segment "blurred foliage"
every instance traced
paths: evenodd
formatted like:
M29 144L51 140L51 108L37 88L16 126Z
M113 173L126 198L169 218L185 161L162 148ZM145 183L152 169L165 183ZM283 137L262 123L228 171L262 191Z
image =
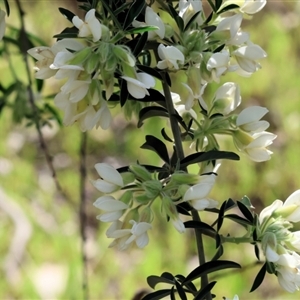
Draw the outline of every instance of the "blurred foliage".
M33 126L26 128L26 122L17 125L13 122L14 116L8 107L4 107L0 119L0 196L1 200L0 217L0 246L1 264L0 299L82 299L82 265L80 248L79 209L79 148L81 134L78 128L60 128L56 121L50 121L42 130L57 173L58 179L67 195L67 198L57 192L38 140L38 136ZM236 76L226 76L226 80L240 83L243 101L241 109L249 105L266 106L270 111L267 117L271 125L270 131L278 135L271 149L274 153L272 160L262 163L254 163L242 156L240 162L224 161L213 194L216 200L222 201L230 197L236 200L248 195L258 212L276 198L284 200L295 190L299 188L299 174L300 112L300 87L298 74L300 41L298 35L300 6L298 2L269 1L266 9L255 16L253 21L244 25L244 30L250 32L252 40L266 50L268 58L262 62L263 68L248 79ZM100 194L88 182L87 186L88 204L88 238L87 245L90 299L131 299L135 293L147 288L146 277L150 274L160 274L165 271L176 273L187 273L198 264L192 229L182 236L165 219L157 219L150 234L150 244L143 250L120 252L108 248L110 241L105 237L106 226L95 219L98 211L91 205ZM167 126L167 121L156 118L146 122L140 129L136 130L136 120L127 122L116 107L112 127L109 131L96 130L89 133L87 165L89 178L94 179L97 175L92 166L98 162L107 162L118 168L138 159L142 163L160 164L159 158L153 153L139 148L144 142L144 136ZM237 246L225 245L225 259L235 258L245 269L220 272L214 291L220 300L222 296L232 297L236 293L243 299L297 299L298 295L288 295L280 289L275 276L267 276L261 287L252 294L248 294L255 276L261 267L256 261L252 246ZM26 2L22 2L26 15L27 29L50 45L54 42L50 37L69 24L58 12L58 5L76 13L76 1L50 2L46 1ZM9 62L0 56L0 81L2 85L13 82L9 71ZM23 61L17 53L11 61L20 81L26 82ZM43 90L43 96L53 95L59 88L50 79ZM13 1L11 4L11 14L7 21L12 26L18 27L18 19ZM234 150L231 139L223 139L223 150ZM207 240L208 253L214 253L214 245ZM19 93L19 89L15 87L13 93ZM51 106L52 97L48 99Z

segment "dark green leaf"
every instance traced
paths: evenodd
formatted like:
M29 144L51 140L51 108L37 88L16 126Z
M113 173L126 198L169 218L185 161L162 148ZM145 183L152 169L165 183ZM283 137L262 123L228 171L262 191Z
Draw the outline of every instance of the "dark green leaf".
M198 16L202 11L201 10L199 11L192 16L192 17L186 25L184 29L185 32L187 30L191 26L193 22Z
M240 210L247 219L252 223L253 223L254 218L252 213L247 206L242 203L243 202L237 201L237 206L238 206Z
M62 128L63 124L63 123L60 116L58 112L55 108L50 105L46 103L45 105L45 109L49 111L52 115L54 118Z
M221 52L224 48L225 46L225 44L223 44L221 45L214 50L213 53Z
M163 277L170 280L174 280L174 277L171 273L167 272L163 272L161 275L161 277Z
M180 297L180 299L185 300L187 300L187 297L185 292L183 288L180 284L179 282L175 281L175 285L178 293Z
M258 273L254 281L251 289L250 292L252 292L258 288L261 284L262 283L266 273L267 267L266 262L262 267L260 271Z
M137 17L138 17L141 12L145 7L146 6L146 2L144 1L137 0L133 2L129 9L127 14L123 25L123 29L125 30L131 25L133 20Z
M254 247L255 254L258 260L260 260L260 252L259 248L255 242Z
M211 282L207 285L202 288L201 289L196 295L194 299L195 300L204 300L206 296L212 289L216 283L216 281L212 281L214 282Z
M213 10L217 11L219 11L217 10L221 7L222 3L222 0L215 0L215 9Z
M210 13L210 14L204 22L203 24L207 24L211 21L213 16L213 12ZM203 28L204 30L206 29L204 28Z
M225 210L227 202L227 200L223 202L220 208L218 217L217 226L217 231L219 231L220 230L223 223Z
M160 116L163 117L168 117L169 115L167 109L163 108L164 107L153 106L149 106L141 109L139 113L139 118L137 126L139 128L142 126L144 121L149 118L154 117Z
M165 140L170 142L173 143L174 141L169 137L165 131L164 127L161 131L161 133ZM172 162L171 163L172 165Z
M235 160L239 160L239 156L236 154L232 152L224 151L210 150L212 151L204 152L199 152L189 155L186 157L180 162L181 168L186 168L188 165L205 161L211 160L226 159Z
M137 44L136 42L134 49L133 50L133 54L137 57L144 48L145 44L146 44L148 35L146 31L145 33L144 33L139 37L138 37L133 40L137 40Z
M174 284L174 280L166 279L168 278L153 275L148 277L147 278L147 282L149 286L153 289L155 289L155 286L160 283Z
M68 10L64 8L59 7L58 10L59 8L60 13L72 23L72 20L75 15L75 14Z
M162 290L156 291L152 293L148 294L144 297L143 296L142 300L158 300L163 298L169 295L170 295L171 290L169 289L164 289Z
M57 34L52 37L57 38L57 40L60 40L66 38L77 38L78 32L78 30L75 26L70 28L66 28L59 34Z
M7 15L8 17L10 14L10 9L9 5L8 0L4 0L5 7Z
M162 160L169 164L169 158L167 148L163 142L159 139L151 135L146 135L146 141L141 147L142 149L146 149L151 150L155 152L159 155Z
M212 260L217 260L223 255L224 251L223 247L224 246L220 245L214 256L211 260L214 261Z
M192 293L193 293L197 292L197 288L195 286L192 282L188 282L190 283L186 283L185 285L188 290ZM185 277L179 274L175 276L178 280L178 282L182 283L185 279Z
M43 88L44 80L39 79L35 79L37 90L39 92L41 92L42 88Z
M115 15L109 4L104 1L101 1L101 2L104 7L109 13L116 26L117 26L119 30L122 30L122 27L119 21L118 22L118 18Z
M175 296L175 292L174 285L171 289L170 294L170 300L176 300Z
M154 102L158 103L163 106L161 102L165 102L165 97L158 91L154 89L148 89L149 95L147 95L142 99L135 99L134 97L135 100L143 102Z
M121 108L125 104L128 98L129 94L127 87L127 85L126 80L121 79L120 90L120 102Z
M228 214L223 217L226 218L227 218L235 222L244 226L252 225L252 222L248 221L248 220L241 217L237 215L233 214Z
M218 260L214 261L210 261L203 264L192 271L186 278L184 282L184 283L189 282L208 274L217 271L230 268L240 268L242 267L238 264L234 262L225 260Z
M232 10L240 7L238 6L240 5L235 4L231 4L225 7L221 10L216 13L221 14L227 11Z
M179 213L185 215L190 216L189 210L190 212L192 209L192 208L189 204L188 202L184 202L179 204L176 207L176 208L178 212Z
M160 73L154 69L150 67L138 64L137 63L137 68L142 71L148 74L153 76L162 81L163 79Z
M199 221L186 221L185 223L184 221L185 228L196 228L201 230L201 234L202 233L211 237L216 238L214 237L218 234L217 233L214 228L207 224L203 222Z

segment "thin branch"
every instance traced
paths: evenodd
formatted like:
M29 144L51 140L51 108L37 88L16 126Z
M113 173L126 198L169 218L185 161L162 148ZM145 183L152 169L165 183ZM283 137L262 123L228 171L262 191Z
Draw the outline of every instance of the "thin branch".
M86 243L87 237L86 233L87 225L86 200L86 182L87 178L86 161L87 136L87 133L82 133L82 137L80 147L80 206L79 215L80 223L81 245L82 269L82 286L85 300L89 299L88 273L88 269L86 251Z
M33 112L33 120L38 134L38 138L41 146L42 151L45 156L47 164L50 170L57 189L63 196L66 200L68 197L64 192L58 180L53 164L51 155L50 155L40 127L37 107L35 103L32 87L31 73L28 61L27 51L30 47L29 41L26 32L24 17L25 14L22 8L20 0L16 0L16 4L17 6L21 24L20 33L20 47L23 57L26 69L26 72L28 80L28 84L27 88L29 97L29 101L31 108Z

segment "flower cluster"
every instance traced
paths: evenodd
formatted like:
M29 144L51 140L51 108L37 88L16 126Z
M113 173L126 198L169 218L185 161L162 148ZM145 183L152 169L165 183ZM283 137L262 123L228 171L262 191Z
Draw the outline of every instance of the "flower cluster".
M298 190L291 195L290 195L284 203L280 200L273 201L273 204L263 209L259 216L258 237L261 241L263 251L267 261L271 266L278 278L279 284L286 290L292 293L300 289L300 254L300 231L292 231L293 225L291 224L300 221L300 190Z
M172 222L175 228L181 233L185 231L185 227L183 222L180 218L176 206L182 203L188 203L195 209L200 211L209 208L215 208L218 204L218 202L208 197L215 181L216 173L206 174L201 176L190 174L180 171L174 173L165 179L159 180L157 174L151 174L145 167L136 164L129 166L128 171L121 174L111 166L104 163L97 163L95 167L101 179L93 180L93 185L101 192L105 194L95 201L94 206L105 212L97 217L101 222L113 222L106 233L107 237L115 239L110 246L116 246L121 250L127 249L134 240L137 246L141 248L145 247L148 243L148 236L147 231L152 228L153 214L152 206L155 201L160 201L162 211ZM119 191L121 189L125 190L118 200L109 194Z

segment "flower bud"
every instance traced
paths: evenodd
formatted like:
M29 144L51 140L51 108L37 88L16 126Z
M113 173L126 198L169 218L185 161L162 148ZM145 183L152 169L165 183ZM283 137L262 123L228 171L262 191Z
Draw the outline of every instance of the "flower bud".
M67 63L70 65L81 65L87 60L88 60L92 51L93 50L89 47L85 47L87 48L83 48L83 49L76 52L75 51L73 58Z
M132 67L136 66L135 65L135 57L131 54L130 49L129 49L124 46L114 46L113 48L113 52L118 59L122 62L123 62Z
M151 173L144 167L138 164L133 164L129 166L130 171L135 175L137 179L144 181L152 180L151 175Z
M146 194L149 199L153 199L157 197L161 191L162 189L162 183L158 180L150 180L142 183L142 187L144 188Z
M120 198L120 202L121 201L126 204L129 205L133 198L133 192L129 190L128 190L124 192Z
M181 185L182 184L186 184L193 185L199 182L199 175L192 174L183 172L177 172L173 174L172 173L171 182L173 181L177 184Z
M150 223L153 221L153 213L150 207L148 207L148 206L144 208L140 213L139 218L139 222L143 222Z
M85 63L85 69L88 74L91 74L96 71L99 67L99 57L95 52L91 52L91 53L86 62Z

